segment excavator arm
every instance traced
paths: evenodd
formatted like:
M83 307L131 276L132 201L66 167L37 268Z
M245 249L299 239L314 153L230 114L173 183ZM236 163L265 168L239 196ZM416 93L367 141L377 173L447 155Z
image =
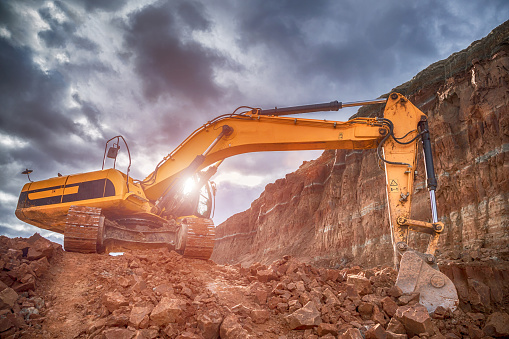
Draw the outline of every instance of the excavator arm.
M438 305L454 309L458 302L456 291L451 281L438 270L435 256L439 237L445 226L437 218L435 195L436 185L427 117L405 97L393 92L385 102L384 118L357 118L344 122L292 118L277 116L313 112L319 110L337 110L343 106L339 102L265 110L255 109L243 114L221 117L206 124L197 130L172 153L165 160L142 184L148 198L157 198L155 213L173 215L175 210L165 208L168 203L175 202L179 184L178 177L185 177L215 163L219 164L223 159L238 154L251 152L323 149L375 149L386 174L387 201L394 254L395 266L399 268L397 285L406 293L421 292L420 301L432 312ZM431 222L410 219L418 144L420 140L423 150L432 215ZM426 251L421 253L409 247L410 232L429 234L429 241ZM360 105L380 103L381 99L367 102L353 103L349 105Z

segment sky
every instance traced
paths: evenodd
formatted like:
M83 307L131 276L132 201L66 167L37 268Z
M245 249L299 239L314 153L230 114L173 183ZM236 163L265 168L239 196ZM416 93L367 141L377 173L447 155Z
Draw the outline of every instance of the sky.
M31 180L41 180L56 176L98 170L102 165L105 141L117 135L124 135L132 156L131 177L144 179L162 158L168 154L195 129L218 115L230 113L240 105L268 108L327 102L334 100L347 102L376 98L410 79L427 66L465 48L474 41L480 39L509 18L509 0L400 1L356 0L279 0L275 1L247 0L174 0L168 1L136 0L69 0L65 1L1 0L0 9L0 235L28 237L36 231L53 240L62 241L59 235L33 227L18 220L14 214L19 194L28 177L20 173L27 168L32 169ZM321 151L246 154L226 159L214 178L218 188L214 223L219 224L232 215L247 209L268 184L295 170L305 161L317 158ZM316 118L343 121L356 112L354 108L332 113L316 114ZM125 155L120 155L116 167L124 171L127 164Z

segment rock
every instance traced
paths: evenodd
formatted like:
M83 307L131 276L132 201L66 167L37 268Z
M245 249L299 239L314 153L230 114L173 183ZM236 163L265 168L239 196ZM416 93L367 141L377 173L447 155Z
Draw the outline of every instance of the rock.
M475 310L485 312L491 311L491 307L490 288L483 283L475 279L468 279L469 291L469 296L468 301L473 305Z
M338 337L338 339L364 339L359 329L355 328L348 328L343 334L339 334Z
M35 242L31 243L27 253L27 259L31 261L40 259L44 257L50 259L53 255L54 251L54 247L52 243L48 240L40 236Z
M398 306L395 301L391 298L389 297L385 297L385 298L381 300L383 310L392 318L396 313Z
M287 310L291 313L299 309L303 306L298 300L290 300L288 303L289 310Z
M179 332L178 327L176 323L170 323L164 327L164 329L162 332L169 338L175 338L178 336Z
M131 339L135 334L135 332L131 330L124 328L109 328L105 330L102 333L105 339Z
M257 279L261 282L268 282L273 280L277 280L277 275L274 271L267 269L268 270L263 270L257 271L256 275Z
M372 320L376 323L382 324L384 327L387 323L387 319L385 317L384 313L379 310L378 306L374 305L373 308Z
M220 339L235 339L250 338L251 336L242 326L239 322L238 318L234 313L230 313L223 321L220 327Z
M36 276L39 277L47 271L50 265L48 260L47 257L43 257L38 260L32 261L29 266Z
M0 334L1 336L1 332L7 331L9 329L14 326L14 325L10 319L5 316L7 315L0 315Z
M390 297L398 298L403 295L403 293L401 289L396 285L392 285L387 291L387 295L392 296Z
M495 312L489 316L483 329L484 333L489 336L496 337L509 337L509 314L502 312Z
M112 313L107 319L106 325L112 327L124 327L128 325L129 321L129 309L127 306L123 306L118 309L112 312Z
M408 335L404 334L399 334L388 331L386 332L387 336L386 339L408 339Z
M401 306L397 309L396 316L395 316L404 326L408 335L411 337L423 333L427 333L430 335L434 335L434 328L430 317L426 307L420 304L411 305Z
M362 302L361 303L357 308L358 313L359 313L364 320L366 320L370 319L373 313L374 305L370 303Z
M386 339L387 337L387 333L383 326L380 324L376 324L376 325L371 327L366 331L365 335L365 339Z
M175 338L178 339L203 339L203 337L190 331L183 331Z
M197 328L201 331L202 335L205 339L218 339L220 332L220 326L223 320L223 318L219 312L215 311L210 311L212 312L204 313L198 315L197 320Z
M164 296L161 300L152 311L150 315L150 320L152 320L156 325L160 326L165 325L169 323L174 323L178 321L182 315L182 311L181 306L182 302L177 299L172 299Z
M316 327L321 323L320 313L317 308L313 301L309 301L305 306L298 310L285 317L285 318L291 330L299 330L311 328Z
M337 329L336 325L322 322L322 323L319 324L317 328L317 332L320 337L330 334L335 337L338 333L338 329Z
M329 288L326 288L323 294L325 298L325 302L334 306L339 305L340 305L339 299L336 296Z
M242 304L237 304L231 308L231 311L236 314L243 316L247 316L251 313L251 309Z
M144 328L148 327L149 317L149 316L153 309L153 306L136 306L132 308L129 318L129 325L137 329Z
M266 290L258 289L253 292L255 299L255 300L258 304L263 305L267 303L267 299L268 293Z
M35 289L35 279L31 280L29 280L29 281L25 283L21 283L17 282L13 284L12 288L17 292L19 293L23 292L32 291Z
M357 291L361 296L364 295L369 294L373 292L372 286L370 280L365 277L361 275L348 275L347 278L347 284L351 284L354 285Z
M445 319L448 313L447 309L441 306L438 306L432 314L432 318L435 319L441 319L439 320Z
M389 322L387 326L387 331L389 331L396 334L406 334L406 330L404 326L400 321L395 318L392 318Z
M346 294L348 298L352 300L359 299L360 299L360 296L358 292L356 287L352 284L348 284L347 282L346 287Z
M0 309L11 308L13 307L18 297L18 295L14 289L7 287L0 291Z
M420 294L416 292L409 294L405 294L398 298L398 305L403 306L401 305L413 304L418 302L420 297Z
M270 317L270 313L268 310L262 309L254 309L252 310L251 311L250 316L252 320L255 324L262 324L266 322Z
M109 292L105 294L104 294L102 298L102 302L109 312L112 312L116 310L122 306L128 306L129 302L121 293L117 292Z

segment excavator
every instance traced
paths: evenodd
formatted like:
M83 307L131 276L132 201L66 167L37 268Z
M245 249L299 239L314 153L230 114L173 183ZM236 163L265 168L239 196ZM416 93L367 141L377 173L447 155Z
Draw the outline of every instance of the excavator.
M194 131L156 166L155 170L142 180L135 180L130 175L131 157L126 141L121 135L106 141L102 169L97 171L56 177L36 182L30 180L22 189L15 214L19 219L35 226L64 234L64 250L86 253L98 253L117 250L166 247L190 258L209 259L214 247L215 227L210 217L214 206L215 186L210 180L225 159L242 153L271 151L346 149L359 150L374 149L386 175L386 190L395 264L399 271L396 284L406 293L420 293L419 302L432 312L439 306L454 310L458 304L457 292L451 280L438 270L435 254L440 234L444 232L444 224L438 220L435 193L437 186L433 162L427 117L403 95L393 92L386 98L356 102L332 102L317 104L269 109L241 106L231 113L216 117ZM410 219L410 214L419 140L422 145L431 209L431 222ZM385 104L383 118L356 117L345 122L291 117L289 115L325 111L336 111L344 107L362 106L370 104ZM423 254L409 246L409 232L429 234L428 246ZM116 168L116 161L122 140L130 159L126 174ZM103 169L108 157L113 164L112 168ZM32 172L27 169L24 174Z

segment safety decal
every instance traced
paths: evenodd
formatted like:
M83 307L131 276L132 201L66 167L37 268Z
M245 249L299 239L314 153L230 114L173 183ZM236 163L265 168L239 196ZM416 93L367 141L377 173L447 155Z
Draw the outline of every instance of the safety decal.
M399 192L399 184L397 180L398 179L391 179L389 183L391 193L395 192Z

